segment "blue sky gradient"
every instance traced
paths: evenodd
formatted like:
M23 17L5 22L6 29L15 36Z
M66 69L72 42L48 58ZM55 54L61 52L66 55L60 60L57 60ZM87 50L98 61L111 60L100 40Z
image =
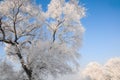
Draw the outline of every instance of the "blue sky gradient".
M83 44L83 46L81 50L81 57L82 55L81 61L82 65L85 65L92 61L96 61L100 63L104 63L110 58L115 57L119 57L120 55L120 0L81 0L81 3L85 6L87 10L86 13L86 17L83 19L82 20L83 26L85 27L86 31L84 35Z
M81 20L84 27L85 27L86 31L84 34L83 43L83 48L82 46L80 53L81 51L81 58L80 63L81 61L81 66L84 66L90 62L95 61L99 62L100 63L105 63L109 58L116 57L120 56L120 0L80 0L80 4L84 5L87 10L86 13L86 17ZM45 12L47 10L47 6L50 1L51 0L36 0L37 5L38 4L42 4L42 7ZM0 47L0 56L4 56L4 52L3 47Z

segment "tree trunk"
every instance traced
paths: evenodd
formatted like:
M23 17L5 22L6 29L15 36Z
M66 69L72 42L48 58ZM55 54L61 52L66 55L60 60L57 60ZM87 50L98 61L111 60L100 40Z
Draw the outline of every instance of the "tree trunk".
M17 55L19 59L23 69L28 77L29 80L31 80L32 76L32 70L27 67L27 64L26 66L22 56L20 51L17 45L16 44L17 51Z

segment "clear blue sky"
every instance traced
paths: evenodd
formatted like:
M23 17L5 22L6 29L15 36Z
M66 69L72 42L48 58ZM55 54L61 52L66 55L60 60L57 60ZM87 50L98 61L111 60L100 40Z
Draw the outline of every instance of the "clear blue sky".
M87 10L86 15L87 16L83 19L82 20L83 25L86 29L86 31L84 35L83 46L81 50L81 61L82 65L85 65L92 61L96 61L100 63L105 63L109 58L116 57L120 57L120 0L81 0L81 3L83 3Z
M96 61L100 63L102 63L106 62L109 58L116 57L120 56L120 0L80 0L82 5L83 3L87 10L86 13L86 17L82 19L82 23L86 30L83 41L83 46L81 50L81 66L85 66L87 64L92 61ZM37 4L42 4L43 10L46 10L47 8L47 4L51 1L49 0L36 0ZM0 47L0 53L4 53L3 48Z

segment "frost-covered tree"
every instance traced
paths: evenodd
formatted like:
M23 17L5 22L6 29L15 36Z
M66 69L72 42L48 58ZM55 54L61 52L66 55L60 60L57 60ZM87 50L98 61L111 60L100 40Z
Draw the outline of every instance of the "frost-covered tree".
M21 68L18 73L17 80L41 80L45 79L48 74L55 76L58 74L63 74L71 72L76 69L79 64L78 63L79 54L78 51L81 45L82 35L84 31L84 29L80 23L80 19L85 15L84 12L84 8L79 5L77 0L67 0L69 1L63 0L51 0L50 4L48 4L48 10L46 11L42 11L42 8L38 5L36 5L33 1L33 3L29 0L4 0L0 2L0 42L4 44L5 48L5 51L9 61L11 61L15 64L17 65L21 65ZM17 79L12 79L15 80Z
M5 62L0 62L0 80L14 80L16 76L12 66L9 64Z
M107 62L104 66L104 75L106 80L119 80L120 78L120 58L118 56L117 58L113 58L107 61Z
M102 66L99 64L95 62L90 62L92 63L89 63L83 72L83 77L87 80L104 80L103 77L102 72L103 74L102 70Z
M120 64L120 58L113 58L109 60L105 63L107 64L101 65L97 63L93 62L92 62L89 64L88 65L85 69L84 71L83 69L83 76L85 80L119 80L120 78L120 66L119 68Z

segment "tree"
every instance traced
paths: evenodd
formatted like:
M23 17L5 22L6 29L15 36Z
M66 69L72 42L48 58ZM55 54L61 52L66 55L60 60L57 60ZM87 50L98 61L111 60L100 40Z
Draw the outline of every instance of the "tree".
M90 62L92 63L89 63L83 72L83 76L85 79L86 80L104 80L103 75L102 66L99 64L95 62Z
M120 67L119 69L120 63L120 58L119 57L117 58L113 58L107 61L106 64L103 65L103 66L97 63L94 63L92 62L89 64L88 65L85 69L86 70L83 70L84 79L91 80L119 80L120 78Z
M16 76L13 69L11 65L5 62L1 62L0 65L0 79L3 80L14 80L14 79ZM11 75L11 73L12 73L12 74ZM11 77L12 76L14 77Z
M6 53L9 58L9 60L12 59L12 61L18 61L19 64L21 64L21 70L19 74L21 76L25 76L22 78L30 80L40 80L46 78L43 76L45 76L49 73L54 76L57 74L62 74L70 72L76 65L77 68L78 64L77 61L79 56L78 49L80 48L82 37L82 33L84 32L84 28L82 26L80 22L80 20L84 15L84 8L80 6L79 7L78 1L74 0L76 1L71 0L67 2L68 1L62 0L51 0L50 4L48 6L48 10L44 12L41 7L38 6L34 4L29 0L6 0L0 2L0 42L4 44Z
M120 66L119 68L120 64L120 58L118 57L114 58L112 58L109 60L107 62L104 66L104 71L105 79L108 80L119 80L120 78Z

